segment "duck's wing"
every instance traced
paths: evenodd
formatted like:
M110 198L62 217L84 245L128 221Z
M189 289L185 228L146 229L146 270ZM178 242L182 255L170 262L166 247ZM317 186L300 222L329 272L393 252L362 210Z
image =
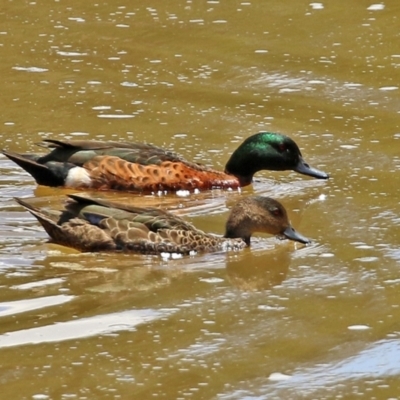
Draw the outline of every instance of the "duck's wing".
M37 144L40 146L50 149L50 153L38 158L38 162L43 164L51 161L66 162L81 166L97 156L108 156L117 157L128 162L143 165L159 165L163 162L167 161L176 162L187 162L183 157L175 153L151 144L108 141L85 141L81 140L65 141L51 139L47 139Z
M193 231L198 231L194 226L180 217L160 208L150 207L138 207L126 203L98 198L91 196L80 194L70 194L67 196L75 201L67 205L66 209L73 212L78 217L86 219L89 214L97 213L101 210L99 217L110 217L116 220L124 220L141 223L150 231L155 232L161 229L175 229Z

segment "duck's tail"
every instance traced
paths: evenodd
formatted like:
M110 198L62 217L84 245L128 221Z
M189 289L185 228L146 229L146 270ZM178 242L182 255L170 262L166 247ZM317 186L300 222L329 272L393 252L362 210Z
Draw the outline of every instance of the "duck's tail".
M60 211L46 211L35 206L31 204L23 199L19 198L13 198L16 202L28 210L38 221L43 227L50 237L54 239L58 237L60 233L59 234L60 227L57 223L60 217L61 213Z
M18 165L31 175L39 185L50 186L55 187L64 185L68 176L69 170L75 166L69 163L64 163L53 161L42 164L37 161L39 157L35 155L25 154L20 154L3 150L1 152L7 157Z
M63 223L63 218L68 218L64 216L65 212L57 210L51 210L37 207L21 198L13 198L16 202L28 210L39 222L50 237L52 242L69 247L75 248L78 250L86 251L91 249L85 247L85 243L81 246L80 240L81 238L82 228L78 226L72 226L68 229L64 229Z
M100 228L76 216L74 212L67 209L63 210L54 210L35 206L28 200L17 198L13 198L16 202L28 210L39 222L50 237L52 242L58 244L76 249L80 251L114 251L118 249L112 238Z

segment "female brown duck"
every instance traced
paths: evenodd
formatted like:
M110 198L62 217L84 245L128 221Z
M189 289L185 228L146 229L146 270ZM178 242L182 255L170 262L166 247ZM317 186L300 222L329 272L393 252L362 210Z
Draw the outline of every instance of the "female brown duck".
M103 189L150 192L221 188L235 188L248 185L252 182L253 175L260 170L291 170L320 179L328 179L328 174L310 167L304 160L297 145L291 138L277 133L261 132L246 139L232 155L226 164L225 172L214 170L203 165L188 161L181 156L150 144L91 141L72 141L46 140L39 145L52 149L47 155L24 154L2 151L5 155L31 174L38 184L48 186L63 186L77 188Z
M46 210L33 206L28 201L21 199L15 200L29 210L38 220L55 243L71 247L83 251L110 251L133 252L145 254L158 254L163 252L188 254L192 251L210 251L240 249L250 245L250 237L255 232L264 232L308 244L310 240L295 231L290 224L285 208L278 202L268 197L254 196L243 198L232 209L226 224L226 228L224 237L203 232L181 218L163 210L155 208L141 208L79 195L69 195L73 200L61 211Z

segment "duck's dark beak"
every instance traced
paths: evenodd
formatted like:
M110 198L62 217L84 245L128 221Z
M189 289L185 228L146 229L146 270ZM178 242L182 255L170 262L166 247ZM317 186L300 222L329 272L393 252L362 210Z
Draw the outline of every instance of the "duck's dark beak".
M311 240L302 235L294 230L292 226L288 226L282 233L282 235L291 240L297 241L306 244L311 243Z
M298 164L294 167L294 171L306 175L320 179L328 179L329 175L328 174L324 172L311 167L304 161L302 157L300 157Z

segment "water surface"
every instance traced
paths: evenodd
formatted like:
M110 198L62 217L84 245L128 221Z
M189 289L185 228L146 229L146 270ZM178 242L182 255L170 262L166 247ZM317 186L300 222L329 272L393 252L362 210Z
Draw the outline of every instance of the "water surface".
M243 139L262 129L285 133L296 139L308 163L331 174L330 181L318 181L290 172L261 172L252 186L237 192L216 191L188 196L127 196L136 204L159 205L181 214L203 229L222 234L229 207L240 197L256 193L276 197L286 205L294 227L314 241L309 247L257 235L251 248L239 253L204 255L174 259L133 255L83 254L47 242L47 236L34 219L13 202L12 197L36 196L46 205L56 204L68 190L39 187L12 162L0 157L0 341L2 394L6 398L35 399L116 399L120 398L213 399L266 399L399 398L400 354L399 148L400 54L397 46L400 8L396 1L312 3L301 1L259 2L188 1L95 3L46 1L23 3L8 0L1 8L0 50L2 147L19 152L37 151L36 142L46 138L65 138L146 141L177 151L188 158L222 169L230 155Z

